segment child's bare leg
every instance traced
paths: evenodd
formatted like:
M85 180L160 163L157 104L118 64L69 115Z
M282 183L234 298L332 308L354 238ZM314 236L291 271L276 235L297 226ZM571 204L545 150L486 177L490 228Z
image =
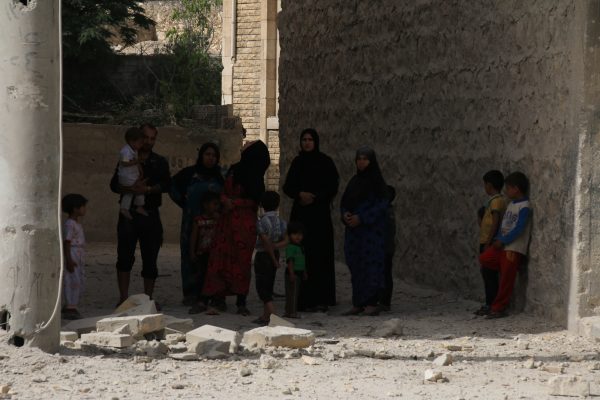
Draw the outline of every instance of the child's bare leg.
M134 219L133 218L131 214L128 209L124 208L121 208L120 210L120 214L124 216L126 218L130 220Z

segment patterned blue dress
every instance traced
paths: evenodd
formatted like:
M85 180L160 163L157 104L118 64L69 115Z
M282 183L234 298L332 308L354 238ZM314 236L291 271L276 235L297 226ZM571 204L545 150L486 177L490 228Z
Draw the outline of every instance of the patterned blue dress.
M379 294L384 286L384 276L386 215L390 201L386 199L380 199L373 196L363 202L353 210L341 209L342 217L346 211L359 216L361 224L353 228L347 226L345 230L345 258L351 273L352 291L352 301L354 307L376 306Z

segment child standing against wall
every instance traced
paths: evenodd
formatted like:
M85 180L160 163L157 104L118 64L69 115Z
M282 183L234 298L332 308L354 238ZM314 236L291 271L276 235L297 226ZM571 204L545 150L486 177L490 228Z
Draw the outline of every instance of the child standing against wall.
M190 251L191 271L196 285L197 299L197 303L190 308L188 314L195 314L203 312L207 310L207 298L202 295L202 291L206 275L210 252L210 248L214 237L215 229L219 215L220 205L220 194L208 191L201 197L202 209L202 214L198 216L194 217L190 241Z
M138 159L138 150L144 145L144 139L143 132L137 128L131 128L126 131L125 136L126 145L120 150L118 170L118 177L120 186L128 187L133 185L140 179L141 173L140 165ZM120 207L120 213L129 220L134 219L129 211L133 202L136 207L135 211L140 214L144 215L148 215L144 208L145 199L143 194L133 195L135 194L126 192L121 196Z
M286 258L287 266L285 278L286 300L285 312L284 317L293 318L299 318L297 311L298 299L300 288L301 280L305 280L308 278L306 270L305 256L302 244L304 232L302 224L295 222L290 222L287 229L288 233L289 243L286 249Z
M491 246L487 247L479 257L482 268L499 272L500 276L496 297L492 303L490 313L485 317L489 319L507 317L507 310L513 290L517 272L526 257L531 233L531 218L532 212L527 194L529 189L529 182L526 176L520 172L515 172L505 178L505 194L511 201L508 205L504 214L499 232L496 236Z
M255 247L256 251L254 262L256 289L259 296L264 306L262 315L252 322L261 325L268 325L270 320L270 315L274 313L273 296L273 291L277 269L280 267L279 262L279 248L283 247L287 244L286 237L286 223L279 217L277 212L280 202L280 198L279 194L273 191L266 191L261 198L261 205L265 213L257 224L257 231L258 239Z
M490 170L483 175L484 189L489 198L486 204L483 208L483 212L480 218L479 249L480 254L491 245L493 240L497 233L506 207L506 203L501 193L504 183L504 176L499 170ZM485 304L474 313L477 315L488 315L497 293L499 276L498 271L484 268L480 268L485 290Z
M62 211L69 215L64 224L62 235L63 235L64 269L63 282L64 287L65 305L62 310L62 318L72 320L83 318L78 310L78 305L84 288L85 238L83 228L80 222L81 217L85 216L86 210L87 199L79 194L68 194L61 200Z

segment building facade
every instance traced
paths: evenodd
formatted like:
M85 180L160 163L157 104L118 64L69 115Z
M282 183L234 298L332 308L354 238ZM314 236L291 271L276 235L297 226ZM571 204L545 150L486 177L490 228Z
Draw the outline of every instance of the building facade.
M261 140L267 144L271 153L272 163L268 173L268 187L273 188L278 187L279 169L279 145L277 111L278 96L277 79L279 48L276 20L281 0L223 0L222 45L222 59L223 63L222 84L222 104L231 104L234 116L238 116L247 131L247 140Z

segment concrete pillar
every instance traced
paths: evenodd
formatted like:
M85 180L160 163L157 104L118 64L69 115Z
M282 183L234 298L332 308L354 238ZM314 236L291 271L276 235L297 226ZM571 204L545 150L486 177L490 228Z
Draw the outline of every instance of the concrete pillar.
M57 301L60 266L60 250L58 202L61 152L59 135L61 118L60 75L60 0L5 0L0 7L0 51L2 55L0 81L0 119L2 126L0 133L0 186L2 190L0 202L0 313L4 321L8 315L8 324L0 328L8 329L14 343L38 347L51 353L58 349L60 314L51 320Z

